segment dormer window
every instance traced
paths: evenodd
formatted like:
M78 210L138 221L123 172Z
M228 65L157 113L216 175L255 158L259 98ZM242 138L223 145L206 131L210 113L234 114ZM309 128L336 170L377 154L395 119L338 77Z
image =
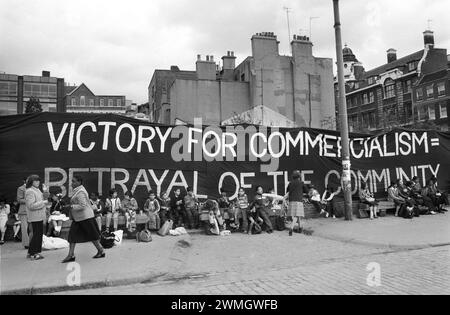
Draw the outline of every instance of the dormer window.
M376 82L376 77L369 77L368 80L368 84L371 85L375 84Z
M418 61L415 61L408 63L408 70L410 71L414 71L416 70L418 65Z

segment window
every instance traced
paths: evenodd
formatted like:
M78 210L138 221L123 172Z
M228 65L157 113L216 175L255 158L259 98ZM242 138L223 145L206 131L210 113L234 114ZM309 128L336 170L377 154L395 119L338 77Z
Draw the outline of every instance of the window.
M108 105L109 107L113 107L113 100L112 99L108 99Z
M76 106L76 99L75 98L71 98L71 106Z
M102 99L104 98L100 99L100 105L101 107L105 106L104 99Z
M80 96L80 106L85 106L86 105L85 100L85 96Z
M427 96L428 98L432 98L434 95L434 87L433 85L429 85L429 87L428 85L426 89L427 93Z
M438 96L445 96L446 92L445 83L443 82L439 83L438 82L437 88L438 92Z
M423 91L420 87L418 90L417 88L416 95L418 101L419 101L423 99Z
M385 84L385 97L386 99L393 98L396 96L395 89L395 82L392 80L387 80Z
M410 80L408 80L403 83L403 90L404 94L406 94L411 93L412 89L412 81Z
M359 89L360 87L360 86L359 82L355 82L355 86L354 87L355 89Z
M415 61L408 63L408 69L409 71L413 71L417 69L418 63L418 61Z
M368 104L369 103L369 99L368 94L364 93L366 94L363 94L363 104Z
M245 73L242 73L241 76L241 81L244 82L245 80Z
M121 104L121 99L117 99L117 106L119 107L123 106Z
M354 106L357 106L358 104L358 96L356 96L354 97L352 102Z
M436 105L432 105L428 106L428 116L430 120L434 120L436 119L435 106Z
M11 82L0 82L0 95L5 95L5 96L9 95L13 95L13 96L17 95L17 83Z
M353 106L352 102L352 98L349 98L348 97L347 102L348 107L352 107Z
M448 116L447 110L447 106L446 103L440 103L439 106L440 113L440 117L441 119L443 118L447 118Z
M94 107L94 99L89 99L89 105L90 107Z
M422 121L427 120L428 116L428 110L426 106L421 106L418 110L418 121Z
M376 80L376 77L369 77L368 80L368 84L371 85L375 84Z
M413 113L412 112L412 104L405 104L404 106L406 122L408 123L411 122Z
M369 95L369 103L374 103L375 99L374 101L374 92L370 92Z

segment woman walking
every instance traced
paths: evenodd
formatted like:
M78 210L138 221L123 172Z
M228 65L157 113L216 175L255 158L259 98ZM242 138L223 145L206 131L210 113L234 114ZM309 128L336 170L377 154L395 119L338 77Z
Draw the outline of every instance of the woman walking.
M42 243L44 228L44 220L46 220L46 208L49 203L47 193L44 195L40 189L40 178L36 175L32 175L27 179L25 196L28 222L32 224L32 231L27 258L34 260L40 260L44 258L41 254L42 250Z
M285 197L289 199L289 204L287 214L287 216L291 222L291 225L289 229L289 235L292 236L293 234L293 230L298 220L300 232L303 229L302 225L301 218L305 217L303 201L304 195L308 193L301 179L301 174L298 170L293 172L292 179L287 188L287 193Z
M69 253L67 257L61 263L66 263L75 261L75 247L77 243L83 243L92 242L98 251L98 253L92 258L96 259L105 257L105 252L100 243L100 232L95 218L94 213L89 197L88 193L83 185L83 181L81 176L76 175L72 180L73 193L70 201L71 205L67 206L70 212L70 216L73 221L69 233L68 240L70 244Z

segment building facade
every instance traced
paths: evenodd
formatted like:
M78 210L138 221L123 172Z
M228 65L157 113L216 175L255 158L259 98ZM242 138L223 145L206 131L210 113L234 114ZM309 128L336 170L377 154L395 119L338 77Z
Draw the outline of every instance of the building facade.
M434 48L434 34L430 31L424 31L424 49L398 59L396 49L387 50L387 63L369 71L365 71L361 64L357 60L351 49L347 47L343 49L346 86L346 96L350 131L359 132L375 132L400 127L411 127L428 120L433 120L432 124L438 123L438 128L448 130L448 120L437 118L442 116L432 114L431 108L431 115L424 115L425 107L431 103L421 104L424 98L419 99L415 98L416 89L425 91L432 80L436 86L436 96L432 102L436 113L442 106L444 99L439 93L445 93L449 89L442 90L442 85L449 86L445 81L447 76L448 66L447 49ZM336 111L338 107L338 99L339 93L337 84L335 84ZM442 110L443 117L447 111Z
M43 111L56 112L65 112L64 93L64 79L62 78L51 77L49 71L43 71L41 76L37 76L25 75L21 76L12 74L0 74L0 115L10 115L23 114L26 108L26 104L29 99L33 97L38 99L42 107Z
M83 83L78 86L66 86L65 89L66 93L64 102L68 113L108 113L124 115L126 114L126 97L117 95L96 95Z
M177 122L192 123L194 118L202 118L204 124L218 125L228 121L232 118L243 113L251 113L254 108L266 108L283 116L286 122L293 122L296 126L303 127L334 129L335 113L333 87L332 60L325 58L315 58L311 50L313 45L307 37L295 36L291 44L292 56L283 56L279 54L279 42L273 33L258 33L251 37L252 56L246 58L240 65L236 66L236 57L231 50L222 59L222 67L218 66L213 56L208 56L204 59L198 54L195 71L182 71L174 66L169 70L156 70L149 85L149 101L150 119L154 122L172 124ZM331 124L323 124L331 120Z

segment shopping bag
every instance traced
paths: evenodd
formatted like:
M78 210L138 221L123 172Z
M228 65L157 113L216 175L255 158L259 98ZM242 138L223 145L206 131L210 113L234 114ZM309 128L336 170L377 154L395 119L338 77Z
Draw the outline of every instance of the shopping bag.
M172 229L173 225L173 221L171 220L167 220L161 228L157 233L161 236L165 236L168 235L170 230Z
M122 244L123 234L123 230L117 230L119 231L114 231L113 234L115 235L115 239L114 241L115 245L120 245Z

